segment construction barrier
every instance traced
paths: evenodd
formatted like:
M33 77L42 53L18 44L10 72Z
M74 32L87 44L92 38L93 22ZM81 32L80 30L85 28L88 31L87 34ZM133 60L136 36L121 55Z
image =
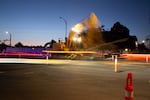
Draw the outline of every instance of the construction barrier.
M128 73L127 79L126 80L125 93L125 100L134 100L134 90L132 82L132 73Z
M146 63L150 62L149 61L149 57L147 55L146 57Z
M49 56L48 58L48 54L46 57L46 60L48 60Z
M116 54L115 56L115 67L114 65L115 69L115 72L118 72L118 58Z

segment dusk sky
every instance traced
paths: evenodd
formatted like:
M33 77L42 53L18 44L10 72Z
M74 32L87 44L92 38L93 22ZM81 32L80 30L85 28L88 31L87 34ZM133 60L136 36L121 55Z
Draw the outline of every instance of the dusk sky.
M65 24L63 20L58 17L63 17L67 22L67 29L68 35L70 30L73 26L89 16L91 12L94 12L97 16L100 21L101 25L105 25L105 29L110 30L114 23L118 21L123 25L127 27L130 31L130 35L136 35L140 43L143 39L145 39L150 33L150 0L0 0L0 40L9 39L9 35L4 33L7 31L12 34L12 43L13 45L19 42L23 43L25 45L43 45L47 42L51 41L51 39L59 40L57 39L60 38L64 41L65 33Z

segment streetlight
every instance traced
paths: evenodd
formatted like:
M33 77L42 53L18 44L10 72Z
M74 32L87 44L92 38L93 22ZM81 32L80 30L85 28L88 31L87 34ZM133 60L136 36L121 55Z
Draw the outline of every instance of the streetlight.
M135 41L135 47L138 48L138 43L139 42Z
M10 35L10 40L9 38L10 44L11 47L11 41L12 37L11 33L9 33L8 31L5 33Z
M65 40L67 43L66 39L67 41L67 21L62 17L58 17L63 20L65 24Z
M143 40L142 43L145 43L145 40Z
M75 43L75 48L77 48L77 43L79 48L80 46L80 42L82 41L81 38L82 37L73 37L74 45Z
M81 37L78 37L77 41L80 43L81 41Z
M73 41L75 41L76 43L77 38L75 37L73 37Z

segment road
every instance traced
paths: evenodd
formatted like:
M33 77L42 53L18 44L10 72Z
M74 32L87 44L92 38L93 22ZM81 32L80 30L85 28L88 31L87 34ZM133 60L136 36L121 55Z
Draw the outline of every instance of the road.
M57 64L58 60L51 60L56 63L49 63L51 62L43 64L23 63L18 64L16 63L12 64L8 63L0 63L0 99L3 100L124 100L126 79L128 72L132 72L133 76L134 96L135 100L150 100L150 93L149 95L150 87L150 63L136 62L138 63L132 62L125 62L123 61L119 63L118 68L119 69L117 73L114 72L114 66L113 62L109 61L110 62L104 61L83 61L73 60L75 61L67 60L62 60Z

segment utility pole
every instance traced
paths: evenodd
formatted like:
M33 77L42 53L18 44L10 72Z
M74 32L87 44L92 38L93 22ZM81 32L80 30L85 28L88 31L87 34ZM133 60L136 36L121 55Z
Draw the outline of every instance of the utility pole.
M62 18L64 17L58 17L63 20L65 24L65 41L67 44L67 23L66 19Z
M7 35L8 33L10 37L9 42L10 40L10 48L11 46L12 37L11 33L7 32L6 33Z

